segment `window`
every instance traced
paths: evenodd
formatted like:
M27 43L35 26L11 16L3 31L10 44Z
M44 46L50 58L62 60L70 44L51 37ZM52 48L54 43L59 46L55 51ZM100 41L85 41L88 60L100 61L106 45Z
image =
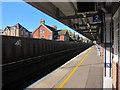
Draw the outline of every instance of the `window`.
M60 36L58 36L58 40L60 40Z
M44 29L43 29L39 31L41 32L39 33L44 33Z
M42 33L42 30L40 30L40 33Z
M8 32L6 30L5 34L6 36Z
M34 36L32 35L34 34L30 33L30 37Z
M43 38L45 38L44 34L42 37Z
M15 27L12 28L15 30Z
M26 32L27 37L29 33L26 31Z
M16 34L16 30L13 31L14 35L13 33L14 37Z
M48 40L51 40L51 36L47 37L50 39Z
M5 30L5 35L9 35L8 34L9 29L7 28L6 32Z
M21 27L21 30L23 30L23 27Z
M66 41L66 37L65 35L65 39Z
M43 28L42 33L44 33L44 29Z
M23 35L23 30L21 30L21 35Z

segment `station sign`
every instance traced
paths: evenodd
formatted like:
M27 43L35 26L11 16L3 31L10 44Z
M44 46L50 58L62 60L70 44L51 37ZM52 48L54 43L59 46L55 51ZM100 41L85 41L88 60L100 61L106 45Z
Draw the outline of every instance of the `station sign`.
M112 68L112 63L111 63L106 63L106 68L108 68ZM111 67L110 66L110 64L111 64Z
M101 14L97 14L93 15L93 22L97 22L101 23L102 19L102 18Z

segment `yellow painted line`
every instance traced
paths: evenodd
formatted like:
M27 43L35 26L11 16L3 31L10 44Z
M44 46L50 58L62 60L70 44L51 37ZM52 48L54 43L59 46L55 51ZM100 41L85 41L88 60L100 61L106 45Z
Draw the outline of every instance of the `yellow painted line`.
M91 52L92 48L91 48L89 52L88 52L86 56L85 54L85 56L82 60L78 65L78 66L75 67L75 68L70 74L63 82L57 89L58 90L60 90L69 79L73 74L76 70L81 64L83 62L90 52Z

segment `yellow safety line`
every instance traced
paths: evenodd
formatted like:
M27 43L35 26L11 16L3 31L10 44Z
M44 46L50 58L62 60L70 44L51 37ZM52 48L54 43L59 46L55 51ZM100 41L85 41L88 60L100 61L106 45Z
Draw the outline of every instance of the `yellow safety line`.
M91 51L92 49L87 53L87 54L78 65L77 67L76 65L76 67L70 74L63 82L57 89L58 90L60 90L68 80L73 74L76 70L81 64L85 59Z

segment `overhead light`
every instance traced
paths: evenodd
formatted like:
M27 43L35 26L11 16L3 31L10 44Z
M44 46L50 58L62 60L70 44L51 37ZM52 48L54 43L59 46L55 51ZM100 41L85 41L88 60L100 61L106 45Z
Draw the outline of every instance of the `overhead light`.
M106 13L109 12L103 7L100 8Z
M86 18L86 16L87 15L83 14L83 17Z
M90 26L87 22L87 26L90 27Z
M84 18L86 18L86 15L83 15Z

